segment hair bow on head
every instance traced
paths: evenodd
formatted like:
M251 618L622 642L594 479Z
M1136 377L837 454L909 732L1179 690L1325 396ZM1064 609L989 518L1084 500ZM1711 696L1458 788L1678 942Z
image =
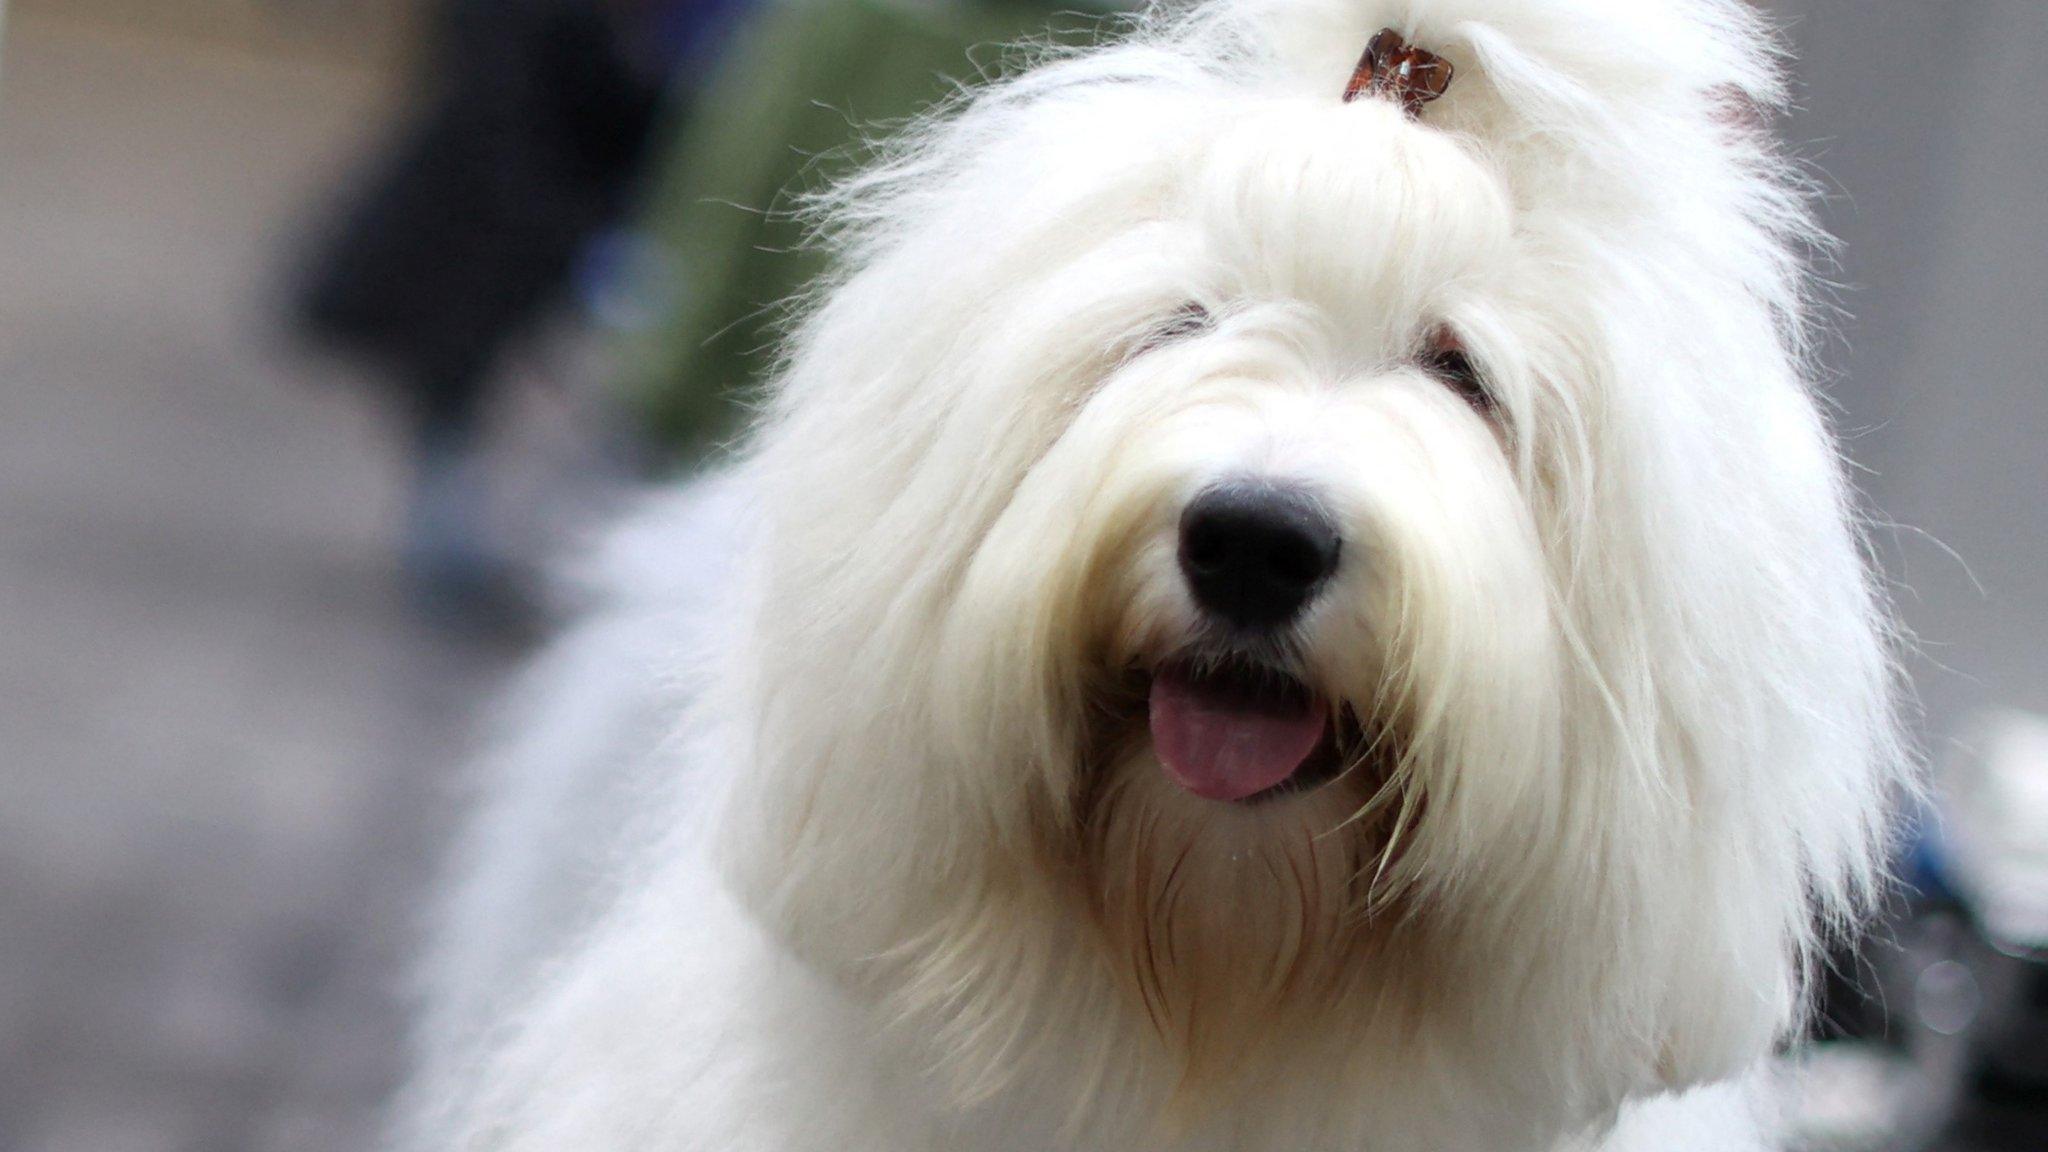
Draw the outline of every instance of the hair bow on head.
M1394 98L1399 101L1409 117L1419 117L1423 105L1443 97L1455 75L1453 65L1435 54L1407 43L1401 34L1390 27L1376 34L1368 44L1345 90L1343 100L1348 103L1365 96Z

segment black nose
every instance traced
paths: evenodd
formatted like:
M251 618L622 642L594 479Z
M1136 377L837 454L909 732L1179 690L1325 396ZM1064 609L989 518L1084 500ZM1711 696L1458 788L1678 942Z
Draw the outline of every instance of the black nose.
M1245 481L1222 484L1204 491L1186 509L1181 519L1179 562L1199 604L1235 626L1266 629L1284 624L1296 617L1338 565L1341 539L1335 523L1314 499L1297 490L1266 483Z

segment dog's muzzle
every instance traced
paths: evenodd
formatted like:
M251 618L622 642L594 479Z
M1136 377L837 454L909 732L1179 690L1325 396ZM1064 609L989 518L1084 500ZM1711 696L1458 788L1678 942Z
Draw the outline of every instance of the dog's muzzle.
M1155 753L1171 780L1204 799L1240 802L1290 789L1300 783L1304 768L1331 742L1332 707L1288 670L1247 657L1246 651L1271 650L1335 575L1343 549L1337 524L1317 499L1299 488L1257 479L1232 479L1204 489L1184 509L1179 525L1178 565L1192 597L1210 626L1210 641L1155 670L1147 703L1147 718Z
M1313 497L1297 489L1256 480L1237 480L1209 487L1188 504L1180 523L1179 565L1194 597L1205 613L1236 630L1255 632L1280 628L1296 620L1338 567L1343 542L1335 522Z

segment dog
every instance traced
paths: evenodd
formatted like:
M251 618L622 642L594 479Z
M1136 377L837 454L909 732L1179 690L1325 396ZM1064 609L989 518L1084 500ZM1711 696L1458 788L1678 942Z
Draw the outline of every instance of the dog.
M1776 41L1738 0L1212 0L1143 16L1092 50L1054 53L935 112L810 205L841 269L791 331L768 411L732 468L654 500L599 561L602 603L543 660L519 695L426 979L428 1009L399 1142L416 1150L813 1152L1738 1150L1772 1146L1765 1063L1801 1022L1814 957L1881 889L1890 800L1907 781L1885 597L1861 547L1852 493L1811 385L1813 227L1803 183L1767 130L1784 97Z

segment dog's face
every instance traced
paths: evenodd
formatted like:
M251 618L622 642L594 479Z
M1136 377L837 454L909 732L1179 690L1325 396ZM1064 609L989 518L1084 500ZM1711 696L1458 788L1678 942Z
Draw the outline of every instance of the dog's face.
M1550 327L1555 317L1518 301L1510 194L1497 174L1393 104L1274 101L1197 136L1161 216L1085 274L1167 306L1136 325L1077 317L1084 324L1122 329L978 543L942 626L935 700L952 704L961 755L1014 742L1024 730L1047 752L995 784L1027 798L1046 853L1073 861L1073 896L1103 927L1138 998L1169 1033L1187 1034L1232 1004L1269 1018L1285 1000L1324 1010L1324 996L1354 978L1369 931L1424 874L1448 877L1470 868L1466 855L1517 852L1530 833L1520 826L1556 767L1564 638L1553 605L1558 525L1548 522L1552 495L1516 459L1546 366L1517 331Z
M1700 27L1624 18L1613 5L1471 4L1496 23L1443 18L1417 32L1459 63L1461 88L1418 120L1393 101L1337 99L1376 12L1318 8L1319 36L1285 25L1261 80L1231 81L1177 61L1219 30L1068 63L985 100L876 182L851 186L846 211L865 220L849 276L805 327L754 466L770 518L755 686L763 780L742 784L738 876L803 951L936 1020L941 1045L993 1078L1060 1028L1100 1027L1099 1060L1155 1043L1179 1076L1255 1078L1313 1050L1319 1076L1400 1081L1402 1054L1432 1051L1499 1093L1573 1091L1592 1112L1629 1092L1730 1072L1758 1054L1786 1019L1812 904L1832 905L1869 854L1887 734L1883 648L1830 447L1785 346L1799 288L1779 230L1798 219L1757 141L1718 114L1716 83L1757 83L1756 63ZM1618 61L1544 56L1607 35Z

